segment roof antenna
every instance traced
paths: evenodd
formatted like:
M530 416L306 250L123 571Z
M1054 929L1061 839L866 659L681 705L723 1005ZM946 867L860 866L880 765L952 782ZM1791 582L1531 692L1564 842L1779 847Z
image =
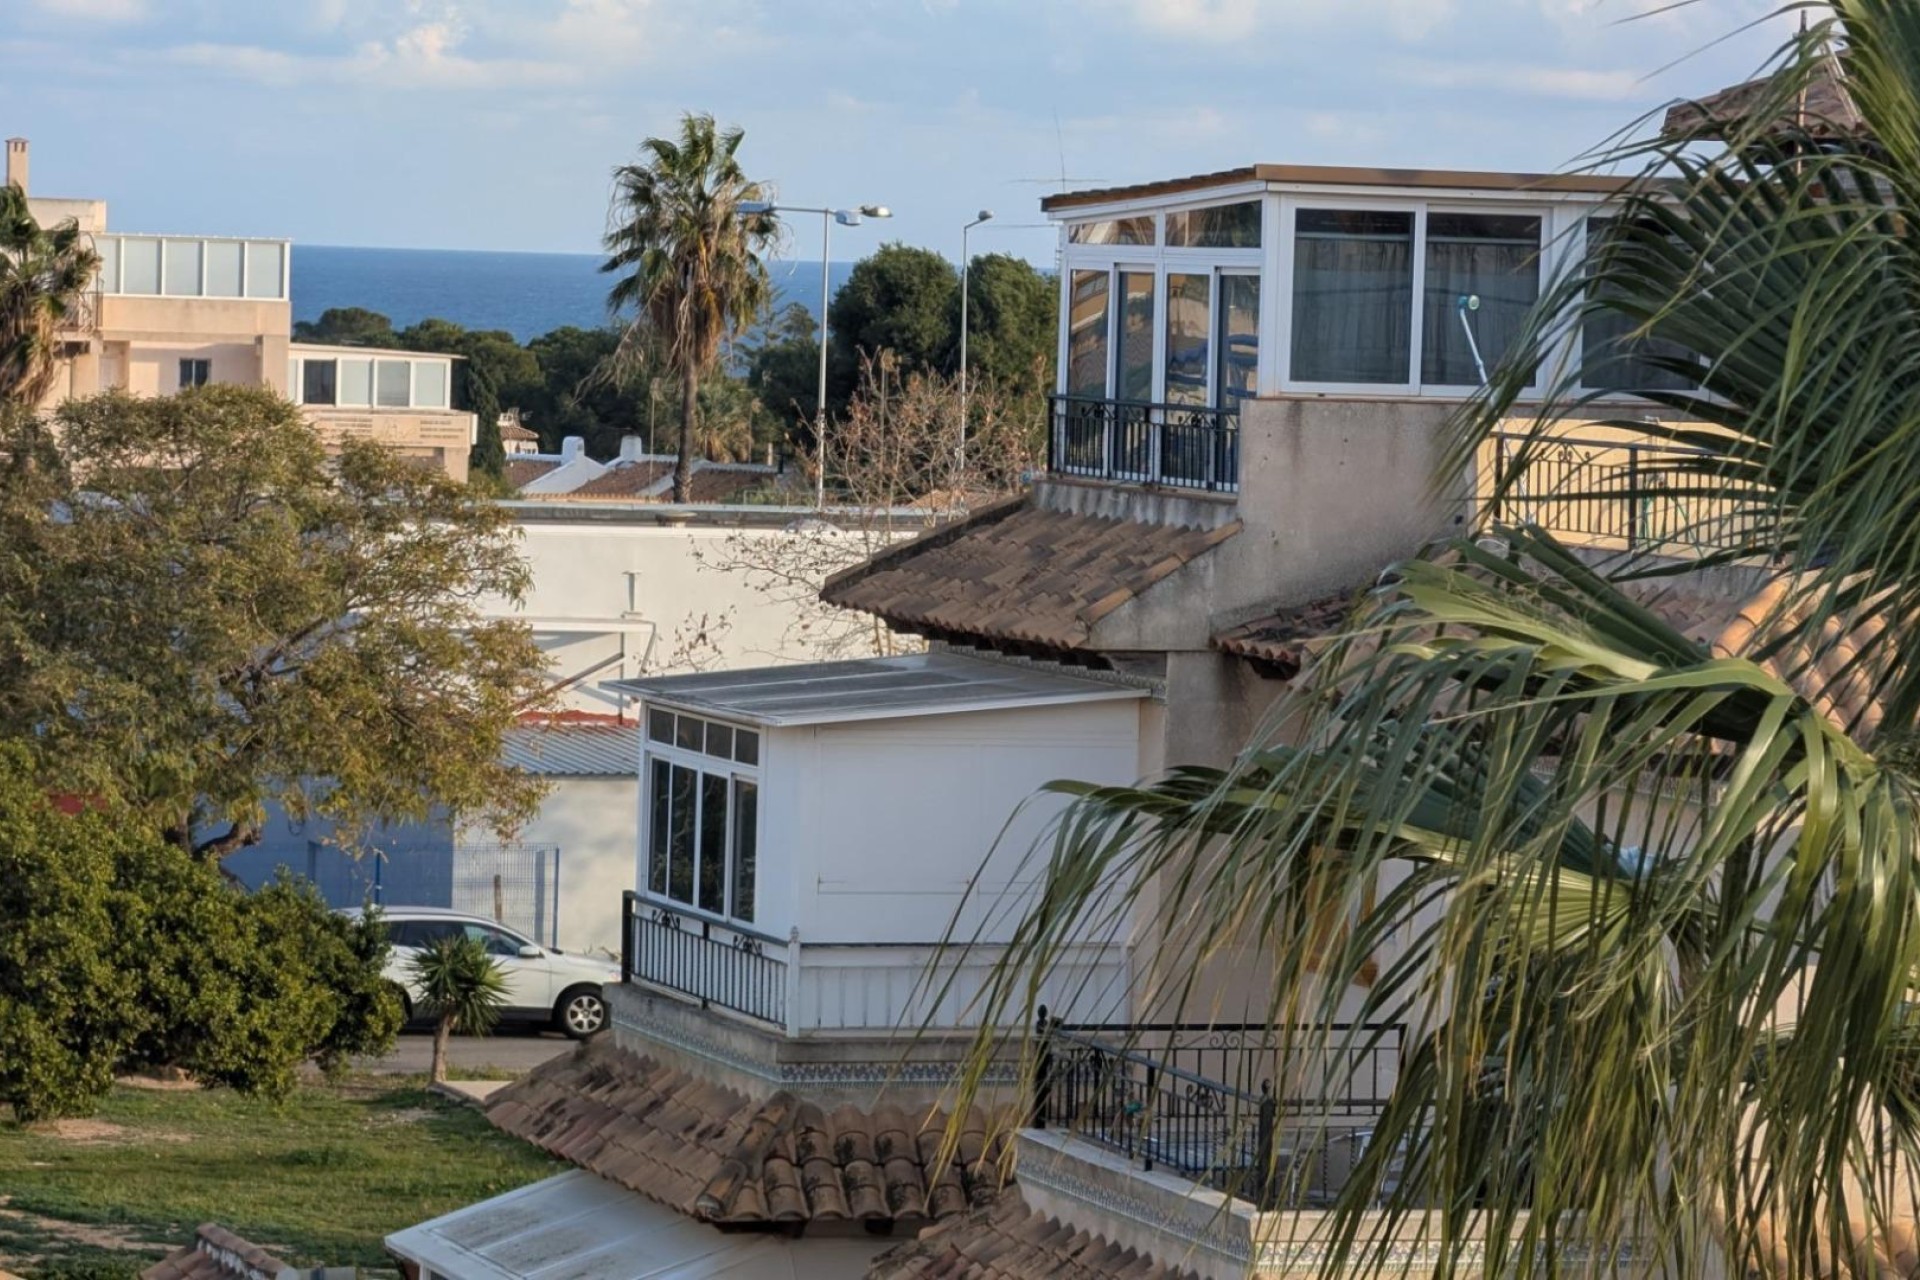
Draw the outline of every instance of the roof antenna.
M1064 134L1057 105L1053 109L1053 115L1056 128L1056 135L1060 167L1060 191L1064 194L1068 189L1067 166L1065 157Z

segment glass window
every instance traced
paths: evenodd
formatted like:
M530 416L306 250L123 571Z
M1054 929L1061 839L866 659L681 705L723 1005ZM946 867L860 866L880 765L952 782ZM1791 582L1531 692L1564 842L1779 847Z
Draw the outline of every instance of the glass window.
M334 405L337 400L337 361L329 360L304 359L302 363L301 403L309 405Z
M1145 401L1153 398L1153 342L1155 319L1155 278L1152 272L1123 272L1119 273L1119 287L1122 300L1121 321L1115 376L1115 398Z
M1670 341L1633 335L1638 323L1633 317L1614 312L1586 313L1582 323L1582 383L1590 389L1619 391L1688 390L1697 385L1696 380L1653 363L1658 358L1692 361L1689 350ZM1593 218L1588 221L1588 255L1590 264L1607 250L1606 237L1612 233L1616 219Z
M179 385L182 389L206 385L210 378L210 359L188 358L179 360Z
M1103 397L1107 394L1109 271L1078 270L1073 272L1070 305L1067 390L1069 394Z
M1422 382L1429 385L1478 386L1485 380L1480 364L1490 373L1514 343L1539 292L1540 218L1529 216L1435 212L1428 215L1425 253Z
M735 731L734 759L742 764L755 765L759 764L759 741L757 732L741 729Z
M1221 274L1220 282L1217 391L1216 402L1221 407L1236 407L1240 401L1254 396L1257 391L1260 278L1256 275Z
M674 763L669 790L671 806L666 894L674 900L691 904L693 900L695 847L697 828L696 814L698 770Z
M1410 376L1414 215L1410 212L1303 209L1297 212L1291 377L1296 381L1359 384L1408 384Z
M726 906L728 830L728 811L730 780L726 775L702 772L700 786L701 818L699 843L698 896L696 904L701 910L716 914L724 914Z
M1209 401L1211 278L1207 274L1169 274L1167 280L1167 313L1165 399L1168 403L1203 405Z
M731 759L733 752L733 730L730 726L710 721L706 726L706 754L725 759Z
M667 865L670 840L671 796L671 765L667 761L652 757L649 761L649 789L650 803L647 878L648 891L656 895L665 895L667 886Z
M429 360L414 362L414 390L413 403L416 407L431 408L448 408L448 380L449 366L446 362Z
M343 405L367 406L372 404L373 361L367 359L341 359L338 363L339 369L338 402Z
M697 753L704 752L704 737L703 733L705 722L693 717L681 715L677 718L675 744L679 748Z
M376 394L375 403L380 407L404 408L410 406L411 390L410 362L403 360L378 360L376 364Z
M163 292L170 296L199 296L201 292L202 243L195 240L169 240L164 242L163 258L164 264Z
M648 736L651 741L668 744L674 740L674 718L673 713L656 708L650 708L648 712Z
M160 291L160 241L150 238L127 237L122 240L122 293L136 295L158 295Z
M517 958L524 943L519 939L498 929L482 925L469 923L464 926L466 936L482 943L489 955L497 957Z
M731 890L731 909L733 917L750 923L754 918L757 859L757 785L749 780L735 779L733 783L734 804L733 821L733 870Z
M282 286L285 248L283 244L267 242L250 242L246 245L245 268L245 293L248 298L278 299L285 296Z
M119 270L120 242L117 237L103 236L95 239L94 248L100 259L99 288L106 293L119 293Z
M1102 245L1151 245L1155 242L1154 219L1150 214L1111 220L1070 224L1068 231L1069 242L1075 244Z
M237 241L210 241L205 244L206 294L210 297L235 298L242 296L243 251L244 245Z
M1258 200L1223 206L1167 214L1167 246L1172 247L1258 248L1261 244L1262 209Z

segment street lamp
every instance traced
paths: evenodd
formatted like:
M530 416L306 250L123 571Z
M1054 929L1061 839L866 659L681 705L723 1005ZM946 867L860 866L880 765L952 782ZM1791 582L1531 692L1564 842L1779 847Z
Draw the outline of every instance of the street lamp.
M873 204L862 205L852 209L837 209L783 205L769 200L740 203L739 212L749 215L776 215L784 213L820 214L823 219L821 278L821 303L819 317L819 367L816 412L816 441L817 457L816 505L824 510L824 489L826 465L825 445L828 317L830 274L830 230L834 223L849 227L861 225L863 218L883 219L892 217L889 207Z
M968 247L968 235L973 228L991 220L994 216L991 210L981 209L974 220L965 224L962 230L962 312L960 330L959 375L960 409L961 414L958 453L958 468L960 476L964 477L966 438L968 427L968 338L970 258Z

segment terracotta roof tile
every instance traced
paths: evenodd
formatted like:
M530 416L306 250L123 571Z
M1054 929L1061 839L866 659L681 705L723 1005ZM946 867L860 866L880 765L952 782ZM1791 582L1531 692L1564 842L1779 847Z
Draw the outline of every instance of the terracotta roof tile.
M939 528L829 578L821 594L826 602L875 614L903 630L1028 642L1062 650L1084 647L1096 623L1155 584L1240 532L1239 520L1211 530L1136 522L1045 510L1016 498L977 511L967 519Z
M539 437L537 432L515 422L507 422L499 425L499 433L503 441L508 440L537 441Z
M945 1118L936 1111L915 1118L895 1107L880 1107L871 1116L849 1106L828 1115L784 1092L757 1103L733 1091L618 1048L597 1043L541 1067L491 1098L486 1115L497 1126L589 1171L697 1219L727 1225L845 1220L877 1222L938 1220L990 1201L1001 1188L1002 1143L969 1143L942 1165L938 1143L924 1141ZM930 1185L952 1189L930 1195Z
M673 463L669 461L625 462L616 460L607 471L572 490L569 496L594 497L636 497L651 496L655 486L672 475Z
M1790 83L1772 76L1744 82L1697 100L1677 103L1666 111L1662 132L1669 137L1726 138L1729 134L1756 127L1767 133L1792 131L1813 138L1864 137L1870 132L1847 86L1844 58L1828 56L1810 71L1800 90L1789 94Z
M210 1222L200 1226L192 1243L140 1273L140 1280L275 1280L288 1265L251 1243Z
M1338 633L1355 607L1355 593L1347 592L1321 598L1256 619L1214 635L1212 645L1222 652L1271 664L1283 678L1290 679L1304 666L1313 642Z
M1195 1272L1182 1272L1149 1256L1032 1211L1016 1195L1007 1195L992 1207L930 1226L917 1237L878 1256L867 1271L867 1280L1030 1280L1036 1276L1055 1280L1196 1280Z
M509 458L505 465L505 477L509 485L517 489L543 476L561 464L557 461L550 459L519 459Z

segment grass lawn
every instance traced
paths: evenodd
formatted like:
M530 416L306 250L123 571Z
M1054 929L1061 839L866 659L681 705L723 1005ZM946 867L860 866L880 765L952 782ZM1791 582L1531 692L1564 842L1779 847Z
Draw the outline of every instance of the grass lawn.
M0 1120L0 1268L28 1275L129 1275L188 1241L199 1222L217 1221L295 1265L393 1266L380 1243L387 1233L555 1173L560 1167L528 1145L494 1131L476 1111L426 1093L418 1079L360 1076L334 1084L308 1084L281 1105L243 1098L224 1090L157 1090L117 1087L95 1118L28 1127Z

